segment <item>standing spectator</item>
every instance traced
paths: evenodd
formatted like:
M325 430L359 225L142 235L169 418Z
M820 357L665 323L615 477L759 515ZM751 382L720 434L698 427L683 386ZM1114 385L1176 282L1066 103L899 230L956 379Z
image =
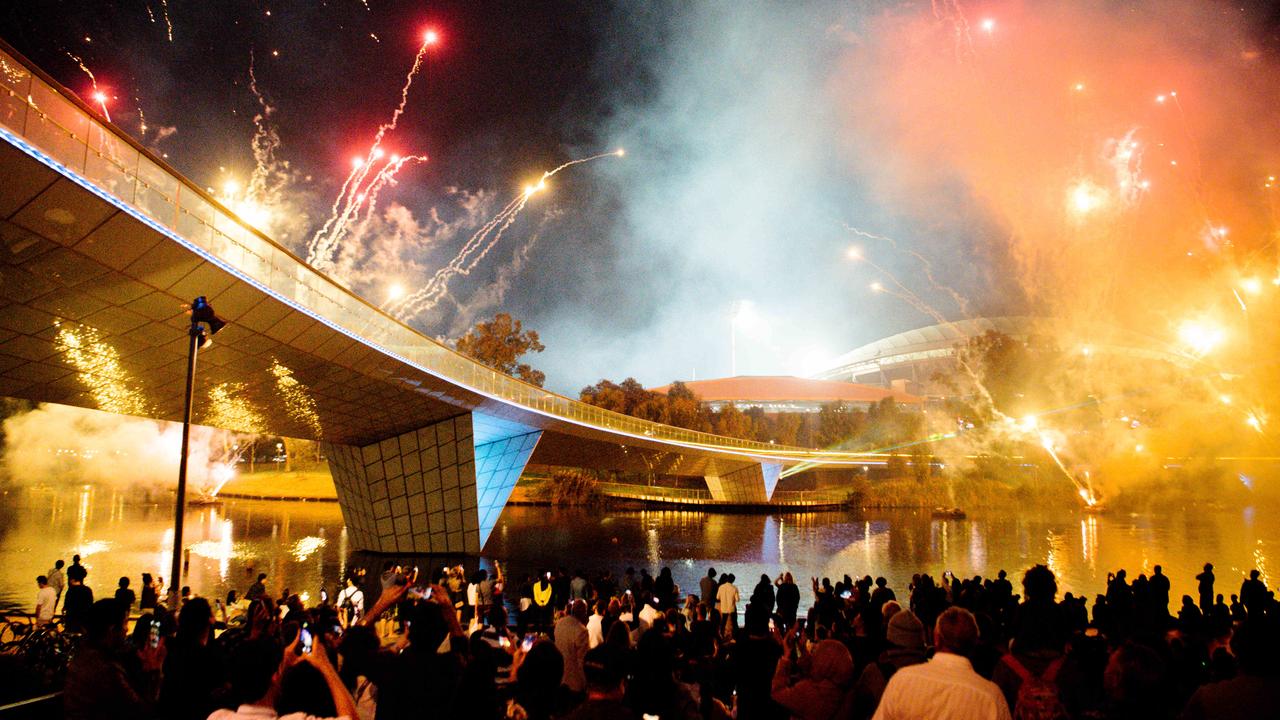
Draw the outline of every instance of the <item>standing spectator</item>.
M716 607L717 592L718 586L716 580L716 569L713 567L708 569L707 575L700 579L700 598L710 611Z
M178 616L178 628L164 663L164 683L160 698L161 715L170 720L204 720L224 700L228 689L225 679L226 668L220 645L212 642L212 609L206 599L197 597L189 600L181 609Z
M57 602L61 600L65 587L65 578L63 568L65 564L63 560L59 559L55 561L53 568L48 571L46 575L49 586L56 592L56 598L54 606L56 612Z
M1267 599L1267 587L1260 579L1260 572L1256 569L1252 569L1248 578L1242 582L1239 594L1239 600L1249 614L1260 613Z
M250 601L267 598L267 593L264 580L268 577L266 573L259 573L256 580L248 589L245 595L245 599Z
M45 625L52 621L57 601L57 595L54 590L49 584L46 576L41 575L37 577L38 588L35 613L37 625Z
M1155 565L1153 569L1153 574L1149 580L1149 585L1153 606L1159 608L1162 612L1164 616L1168 617L1168 607L1170 599L1170 583L1168 577L1162 573L1162 565Z
M894 720L898 718L929 718L937 720L982 718L992 720L1010 720L1009 708L999 688L975 672L968 658L978 643L978 627L974 616L968 611L958 607L950 607L938 616L934 631L936 654L929 662L900 669L890 679L874 718L878 720Z
M787 628L791 628L795 625L800 597L800 592L790 572L785 572L779 579L776 594L776 602L778 614Z
M575 600L570 603L569 612L555 624L554 633L555 644L563 659L563 684L576 693L585 692L586 684L584 669L585 656L589 649L589 637L586 625L588 619L585 601Z
M151 717L160 682L160 671L165 655L163 641L154 648L148 644L136 653L141 665L132 676L120 662L126 648L125 611L113 600L104 599L94 603L83 613L85 636L70 660L63 696L65 718L69 720L133 720Z
M67 629L78 631L82 630L85 616L94 602L93 592L89 587L83 584L82 576L72 574L70 567L67 572L68 578L68 586L63 610L64 618Z
M365 599L363 591L356 584L354 576L348 575L345 582L345 586L338 596L336 602L340 621L345 628L357 623L363 613L365 605Z
M120 602L126 613L126 615L130 613L136 598L134 591L129 589L130 581L127 576L123 576L119 579L118 588L115 593L115 599Z
M66 569L66 576L68 580L78 579L82 584L87 577L87 569L81 563L81 557L76 553L73 557L72 565Z
M716 596L716 603L725 624L737 628L738 624L737 617L737 607L740 597L739 591L734 584L735 576L728 573L718 588Z
M593 614L588 618L587 625L589 647L594 648L602 644L604 639L604 629L603 622L606 609L605 601L601 600L596 603Z
M775 602L774 590L772 582L767 574L762 574L759 583L756 585L750 598L751 605L757 608L767 615L772 615L774 610Z
M1204 566L1203 572L1197 575L1199 599L1199 607L1202 613L1207 615L1210 611L1213 605L1214 597L1214 587L1215 577L1213 571L1213 565L1207 562Z
M875 581L875 588L870 597L870 601L873 607L878 611L882 609L885 603L891 600L896 600L896 594L887 584L887 579L883 577L877 577Z
M569 593L570 600L581 600L586 601L590 600L589 593L589 585L584 573L581 569L577 569L574 574L570 582Z
M154 610L158 602L158 593L154 582L150 573L143 573L140 600L139 604L140 610Z
M531 589L532 597L533 624L536 628L544 629L550 626L553 615L552 597L554 588L551 581L552 577L552 572L545 572L539 578L537 582L533 584Z

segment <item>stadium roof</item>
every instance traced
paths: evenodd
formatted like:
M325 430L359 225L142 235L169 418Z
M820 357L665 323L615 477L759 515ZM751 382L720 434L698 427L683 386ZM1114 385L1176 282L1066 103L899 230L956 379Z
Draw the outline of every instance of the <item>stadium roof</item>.
M726 402L730 401L748 403L818 402L875 403L887 397L893 397L898 403L911 404L921 404L925 400L917 396L866 385L837 381L808 379L791 376L738 376L734 377L684 382L686 386L705 402ZM669 384L651 390L664 394L671 388Z
M1019 339L1025 339L1036 331L1037 327L1052 328L1053 320L1026 316L1002 316L966 319L923 327L896 334L861 346L839 357L825 370L815 373L815 377L826 379L856 377L888 367L917 362L954 357L956 346L992 330ZM1184 366L1190 364L1190 359L1165 343L1154 338L1103 323L1097 322L1069 333L1071 342L1103 354L1111 354L1169 362Z

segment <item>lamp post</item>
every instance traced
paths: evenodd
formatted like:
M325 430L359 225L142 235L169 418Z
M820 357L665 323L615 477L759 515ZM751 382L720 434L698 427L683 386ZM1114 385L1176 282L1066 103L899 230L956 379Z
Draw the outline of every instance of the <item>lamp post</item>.
M182 583L181 575L186 484L189 452L189 437L194 389L194 378L198 351L211 345L211 337L227 324L216 315L204 296L199 296L191 303L191 322L189 330L189 346L179 472L175 504L174 540L170 582L170 606L176 610Z

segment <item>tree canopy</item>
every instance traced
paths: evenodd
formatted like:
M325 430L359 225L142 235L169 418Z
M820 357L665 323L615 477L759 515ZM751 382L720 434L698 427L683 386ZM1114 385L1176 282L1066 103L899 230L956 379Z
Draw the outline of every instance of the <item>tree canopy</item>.
M521 321L513 319L508 313L498 313L492 320L479 322L455 343L456 350L494 369L541 387L545 381L545 374L520 360L525 354L542 352L545 348L536 331L523 329Z

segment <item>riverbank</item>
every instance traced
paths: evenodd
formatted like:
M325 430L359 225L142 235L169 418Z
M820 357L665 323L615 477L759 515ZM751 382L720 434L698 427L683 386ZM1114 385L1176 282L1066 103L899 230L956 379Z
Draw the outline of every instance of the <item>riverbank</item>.
M336 502L337 497L331 474L326 470L281 471L269 470L239 475L225 484L217 496L221 498L294 501L321 501Z

